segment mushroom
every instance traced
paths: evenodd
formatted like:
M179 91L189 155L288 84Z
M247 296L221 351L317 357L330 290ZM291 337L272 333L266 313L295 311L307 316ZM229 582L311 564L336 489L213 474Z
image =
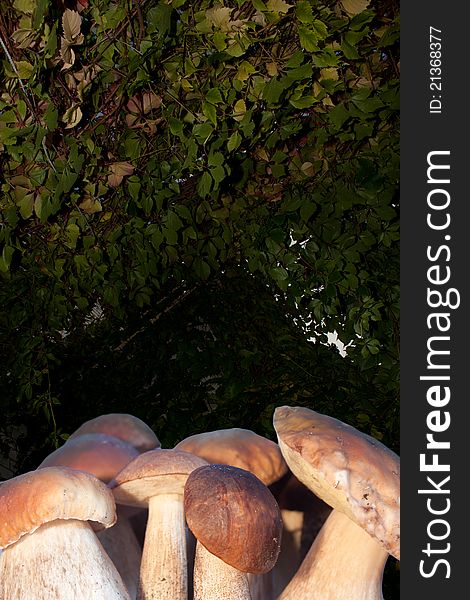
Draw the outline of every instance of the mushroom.
M194 600L218 600L222 598L242 600L252 600L247 573L263 574L272 569L278 557L282 530L282 521L278 505L268 488L250 472L227 465L209 465L193 471L186 482L184 494L184 506L187 523L197 540L194 573Z
M270 488L280 507L283 521L283 532L280 556L272 572L273 576L273 598L277 598L295 574L332 509L304 485L289 471L286 477Z
M181 441L176 445L174 449L192 453L203 458L208 462L225 464L243 469L252 473L266 485L270 485L287 473L288 468L276 443L249 430L238 428L226 429L196 434Z
M50 467L24 474L5 482L0 488L0 546L3 550L0 559L0 600L20 600L34 597L34 600L66 600L82 598L93 600L129 600L129 596L116 569L97 539L88 521L107 527L113 526L116 518L114 498L109 489L93 475L64 467Z
M197 434L183 440L176 445L174 449L183 450L202 457L210 463L225 464L243 469L252 473L268 486L276 483L288 472L288 468L277 444L270 440L261 436L250 430L238 428L230 428ZM263 575L249 575L250 588L253 600L270 600L275 597L274 584L273 579L276 568ZM195 547L194 540L189 542L189 565L192 566Z
M116 437L131 444L141 453L161 447L160 442L151 428L143 421L139 418L133 415L125 413L110 413L98 416L82 424L69 438L70 440L87 433L102 433ZM130 517L130 522L142 547L144 537L148 511L145 508L136 512Z
M71 438L63 445L47 456L38 468L57 466L65 466L90 473L107 483L134 458L139 456L139 452L133 445L118 438L101 433L88 433L77 437ZM131 525L130 520L133 511L117 505L117 521L113 527L97 532L98 538L117 569L128 590L131 600L136 598L139 578L142 549Z
M399 505L400 482L399 477L399 457L377 440L338 420L305 408L285 406L275 409L274 424L282 453L294 475L318 496L333 508L297 573L281 595L280 600L382 600L382 580L383 572L389 553L399 559L400 518Z
M186 600L188 592L187 560L185 524L183 508L183 498L184 486L189 475L195 469L208 463L201 458L183 451L157 449L138 456L121 471L110 484L117 502L129 506L144 507L148 506L149 514L142 557L138 595L138 600L146 600L156 598L160 600Z
M157 437L151 428L142 420L132 415L123 413L112 413L102 415L85 422L74 432L70 435L69 440L87 433L102 433L116 437L131 444L141 453L160 447L161 445Z

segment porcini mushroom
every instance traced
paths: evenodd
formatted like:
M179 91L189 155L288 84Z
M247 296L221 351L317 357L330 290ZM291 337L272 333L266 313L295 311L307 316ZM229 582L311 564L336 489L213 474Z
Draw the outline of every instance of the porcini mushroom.
M194 454L203 458L210 463L225 464L243 469L252 473L266 485L270 485L281 478L288 470L287 466L278 446L276 443L247 429L235 428L226 429L196 434L181 441L175 446L175 450L180 450Z
M208 463L201 458L183 451L157 449L140 455L125 467L110 484L117 502L129 506L144 507L148 506L149 512L141 564L138 600L147 600L155 598L162 600L187 600L188 589L185 523L183 508L183 498L184 486L189 475L193 470Z
M176 444L175 449L187 451L202 457L210 463L231 465L249 471L262 481L265 485L269 486L280 480L287 473L288 468L277 444L270 440L250 430L239 428L230 428L192 435ZM274 569L263 575L248 574L252 600L271 600L274 596ZM194 544L191 548L193 554Z
M102 433L89 433L72 438L45 458L38 468L54 466L65 466L90 473L107 483L133 459L141 454L134 446L124 440ZM141 548L128 517L133 513L124 507L116 506L117 520L114 526L96 533L105 550L115 565L132 599L136 599L140 570Z
M195 470L188 478L185 486L184 505L187 523L197 540L194 573L194 600L218 600L222 598L242 600L252 600L247 573L263 574L272 569L279 555L282 524L279 508L274 498L266 486L250 472L227 465L209 465Z
M333 508L299 570L281 595L279 600L382 600L382 579L384 566L390 553L399 560L400 519L399 504L400 485L399 474L399 457L377 440L338 420L305 408L284 406L276 409L274 416L274 426L284 458L296 477Z
M0 600L21 600L34 597L34 600L66 600L82 598L93 600L129 600L129 595L116 569L98 541L88 521L107 527L113 526L116 518L114 498L109 489L93 475L63 467L50 467L24 474L7 481L2 486L0 492L0 547L4 550L0 557Z
M102 433L116 437L133 445L141 453L160 447L161 445L156 435L150 427L143 421L137 417L124 413L109 413L97 417L85 422L76 430L70 435L69 440L87 433Z

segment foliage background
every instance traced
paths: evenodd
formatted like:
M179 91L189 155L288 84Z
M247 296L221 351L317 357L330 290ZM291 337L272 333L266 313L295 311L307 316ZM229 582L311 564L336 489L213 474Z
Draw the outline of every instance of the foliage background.
M195 432L239 425L273 438L272 411L278 404L302 405L335 416L378 438L398 452L399 441L398 364L399 239L398 214L399 5L395 0L262 1L106 0L5 0L0 7L1 62L0 73L0 442L4 477L31 469L83 421L105 412L130 412L147 421L167 447ZM345 358L325 343L327 332L336 330L344 342L353 341Z

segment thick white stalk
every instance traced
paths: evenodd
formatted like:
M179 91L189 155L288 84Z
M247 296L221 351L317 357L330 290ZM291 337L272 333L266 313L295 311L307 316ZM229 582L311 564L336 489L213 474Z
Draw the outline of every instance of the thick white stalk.
M124 511L117 505L117 520L115 525L111 527L98 532L97 536L106 552L117 569L129 593L131 600L136 600L140 574L140 566L142 554L142 550L129 520Z
M186 539L183 503L183 496L178 494L163 494L150 498L149 503L149 514L145 537L140 573L140 587L138 593L138 600L187 600L188 589Z
M0 600L24 600L30 598L37 600L69 600L73 599L102 600L130 600L127 592L119 574L100 544L88 523L76 520L57 520L39 527L35 532L24 536L18 541L4 550L0 557Z
M240 571L229 565L208 551L201 543L197 542L194 569L194 600L253 600L250 592L247 574Z
M341 512L333 510L325 522L298 571L278 600L383 600L382 591L382 579L384 567L389 555L385 549L367 533Z

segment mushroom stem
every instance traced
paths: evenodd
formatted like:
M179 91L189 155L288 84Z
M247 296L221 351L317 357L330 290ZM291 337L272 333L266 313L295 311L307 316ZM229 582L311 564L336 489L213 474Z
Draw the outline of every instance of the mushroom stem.
M233 600L252 600L248 580L247 574L231 566L211 553L199 542L196 543L196 550L194 572L194 600L219 600L222 598Z
M149 514L142 556L140 575L140 586L138 594L138 600L148 600L152 599L167 600L186 600L188 591L186 539L183 503L183 496L179 494L163 494L149 498Z
M333 510L321 529L298 571L278 600L383 600L382 591L382 581L383 571L389 554L378 542L341 512Z
M131 524L122 507L117 506L117 512L118 518L115 525L101 531L97 532L97 536L103 547L117 569L127 589L132 600L136 600L140 574L140 567L142 550Z
M129 600L129 596L116 569L98 541L90 526L86 521L72 520L56 520L43 525L32 533L22 536L17 542L6 548L0 556L0 600L18 600L33 597L37 600L69 600L73 598L86 598L90 600Z

